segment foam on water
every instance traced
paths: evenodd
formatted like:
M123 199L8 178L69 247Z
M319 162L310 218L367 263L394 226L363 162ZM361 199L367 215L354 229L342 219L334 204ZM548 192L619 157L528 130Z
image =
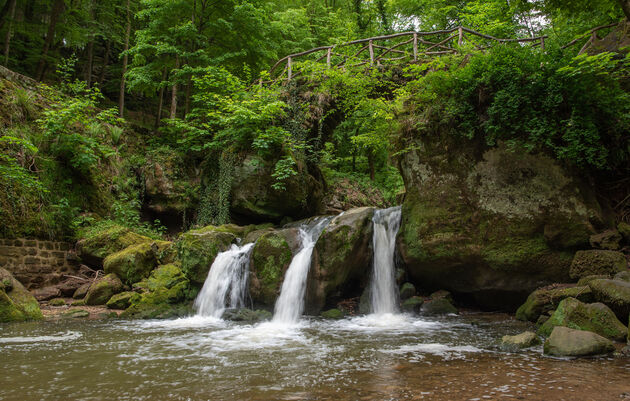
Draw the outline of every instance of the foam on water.
M17 344L40 343L45 343L58 342L69 341L77 339L83 336L80 332L69 331L62 334L43 336L36 336L4 337L0 337L0 344Z

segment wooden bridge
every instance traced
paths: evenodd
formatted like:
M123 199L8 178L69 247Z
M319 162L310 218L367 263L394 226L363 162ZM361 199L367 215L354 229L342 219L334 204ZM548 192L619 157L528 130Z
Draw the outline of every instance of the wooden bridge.
M316 65L320 64L324 69L357 67L363 65L378 66L386 64L420 62L429 58L450 54L461 54L475 50L483 50L491 47L495 44L518 43L535 47L540 46L544 51L546 36L515 39L504 39L484 34L462 26L450 29L425 32L412 31L356 40L335 45L318 47L298 53L291 54L280 59L270 68L267 80L259 79L259 84L271 84L284 80L288 81L300 74L296 63L308 61ZM612 24L595 28L582 35L590 38L580 51L582 54L599 30L617 25ZM564 48L574 45L584 38L580 37L567 44Z

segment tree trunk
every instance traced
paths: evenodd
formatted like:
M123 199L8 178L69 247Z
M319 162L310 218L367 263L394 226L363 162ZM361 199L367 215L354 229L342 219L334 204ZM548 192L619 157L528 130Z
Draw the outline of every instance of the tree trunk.
M155 128L156 132L159 127L162 115L163 104L165 88L162 84L159 91L159 96L158 109L155 124ZM163 70L162 78L161 83L163 83L166 79L167 75L167 71L166 66Z
M185 103L185 113L184 118L190 111L191 99L192 87L193 85L191 77L190 78L189 76L188 81L186 88Z
M106 45L105 53L104 55L102 67L99 78L99 87L103 88L102 87L102 85L104 81L107 67L108 66L111 47L111 40L107 40Z
M630 21L630 0L618 0L627 19Z
M177 98L178 86L176 82L174 82L172 87L171 98L170 119L174 119L176 118L177 106ZM177 54L176 58L176 62L174 70L171 72L173 73L179 69L179 57Z
M127 0L126 5L126 25L125 44L124 49L125 53L123 57L122 73L121 80L119 98L119 112L120 118L124 116L125 93L126 71L127 73L128 56L126 52L129 50L129 44L131 29L130 6L130 0Z
M90 88L92 84L92 78L93 58L93 54L94 44L93 40L90 40L87 47L87 63L85 80L86 80L87 87Z
M5 2L1 10L0 11L0 16L6 16L10 15L10 10L11 2L10 0ZM10 20L4 18L0 18L0 29L1 31L5 23Z
M368 156L367 154L370 177L370 178L373 182L375 178L375 170L374 159L374 155L372 151L368 151Z
M4 65L8 67L9 56L10 42L12 30L12 26L13 20L15 16L16 0L8 0L7 4L9 5L8 19L8 25L4 45Z
M64 0L55 0L51 11L50 22L48 28L44 45L40 59L38 65L36 75L36 79L40 81L43 80L47 62L48 53L52 45L54 38L57 23L61 15L65 9L65 4Z

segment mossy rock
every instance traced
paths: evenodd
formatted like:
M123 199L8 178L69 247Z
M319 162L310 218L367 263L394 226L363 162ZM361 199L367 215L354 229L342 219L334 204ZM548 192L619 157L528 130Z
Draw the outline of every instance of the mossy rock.
M6 270L0 267L0 282L4 283L4 290L0 290L0 323L9 322L16 322L42 319L43 315L37 301L25 287L18 281Z
M111 309L125 309L129 307L132 303L140 300L140 296L137 292L128 291L124 292L112 296L106 304L107 307Z
M272 313L266 310L253 310L246 308L240 308L242 309L231 310L229 309L224 312L222 319L231 321L253 323L257 322L270 320L272 317Z
M293 254L288 242L287 238L291 236L298 237L298 232L295 228L269 232L260 236L252 249L250 271L250 294L254 302L269 306L273 306L281 290L284 274L291 262Z
M138 283L137 287L143 291L138 298L130 298L131 304L121 315L120 317L140 319L165 318L185 316L191 312L191 294L190 283L179 267L174 264L160 266L154 270L148 278Z
M99 279L92 284L87 292L85 299L86 305L103 305L114 295L121 292L123 289L123 284L116 274L111 273Z
M570 276L574 279L579 279L591 275L613 275L619 272L627 269L627 262L624 254L620 252L607 250L589 250L576 252L570 267Z
M616 250L620 249L620 244L622 240L621 234L616 230L606 230L604 232L590 236L589 242L592 247L597 249L612 250Z
M452 295L449 291L443 290L439 290L434 292L429 295L429 298L433 300L438 299L444 298L450 302L454 304L454 300Z
M458 313L457 308L446 298L438 298L436 299L432 299L424 302L420 310L422 314L429 315L433 315L454 314Z
M584 286L588 286L591 281L599 279L609 279L612 277L609 275L590 275L581 278L578 281L577 286L579 287ZM581 300L585 303L587 301Z
M625 222L620 222L617 227L617 229L622 236L624 240L627 244L630 244L630 224Z
M84 318L89 317L90 313L88 311L81 309L73 309L68 311L61 314L61 317L66 318Z
M627 335L627 328L618 320L613 312L605 305L601 303L585 304L574 298L567 298L561 301L553 315L538 329L537 333L545 337L550 335L554 327L559 326L567 327L578 330L583 330L593 332L612 340L619 341L625 340Z
M96 267L101 268L106 257L131 246L146 242L152 242L150 238L138 234L126 227L115 225L108 228L102 231L90 233L88 237L80 239L77 243L77 253L86 264Z
M399 292L400 294L400 299L404 301L405 300L410 298L416 295L416 290L415 286L411 283L404 283L400 288Z
M624 271L616 274L613 278L614 280L618 280L623 281L630 282L630 271Z
M512 336L503 336L501 342L501 349L505 351L511 352L515 352L523 349L532 347L541 344L541 341L535 333L527 331L520 334Z
M599 279L591 281L589 285L593 293L595 300L603 303L610 307L616 315L622 322L626 322L630 313L630 282L622 280Z
M320 236L314 248L313 259L307 282L307 289L305 306L308 314L317 315L326 304L334 303L331 297L342 298L349 298L356 295L350 292L355 291L366 285L366 280L371 270L372 256L372 235L373 231L372 218L374 214L374 208L363 207L349 210L331 220Z
M72 304L69 305L74 306L84 306L86 305L85 300L81 299L82 300L76 300L70 303Z
M405 312L411 313L415 313L419 312L424 302L424 298L417 296L413 296L403 301L401 305L401 309Z
M238 237L224 226L221 229L214 226L208 226L203 228L189 231L182 234L176 244L178 257L181 262L182 270L188 279L194 284L200 286L205 282L210 268L217 254L221 252L226 251Z
M82 285L74 291L73 298L76 299L84 299L92 283L90 282L89 282Z
M156 254L157 246L152 242L146 242L140 244L131 246L123 250L108 256L104 261L104 269L106 274L113 273L117 275L124 283L130 285L139 281L149 276L150 272L157 266L158 262Z
M608 354L615 350L614 344L608 339L592 332L572 329L566 327L558 326L553 329L551 334L544 344L544 354L553 356L564 357L577 357Z
M55 298L51 300L47 303L51 306L64 306L66 305L66 301L64 299L60 298Z
M583 302L591 302L593 299L592 292L588 286L573 286L562 288L545 288L539 289L530 294L526 301L516 312L516 316L517 320L536 322L540 316L554 310L562 300L570 297L575 298Z
M344 317L344 313L340 310L335 308L320 313L320 316L326 319L334 319L336 320L341 319Z

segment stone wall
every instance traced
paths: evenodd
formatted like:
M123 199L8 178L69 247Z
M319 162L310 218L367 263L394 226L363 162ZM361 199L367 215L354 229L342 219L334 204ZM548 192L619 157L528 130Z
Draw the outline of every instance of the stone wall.
M6 269L12 273L17 280L30 290L56 284L65 278L64 275L76 273L80 264L72 245L66 242L58 242L30 239L0 239L0 267Z

